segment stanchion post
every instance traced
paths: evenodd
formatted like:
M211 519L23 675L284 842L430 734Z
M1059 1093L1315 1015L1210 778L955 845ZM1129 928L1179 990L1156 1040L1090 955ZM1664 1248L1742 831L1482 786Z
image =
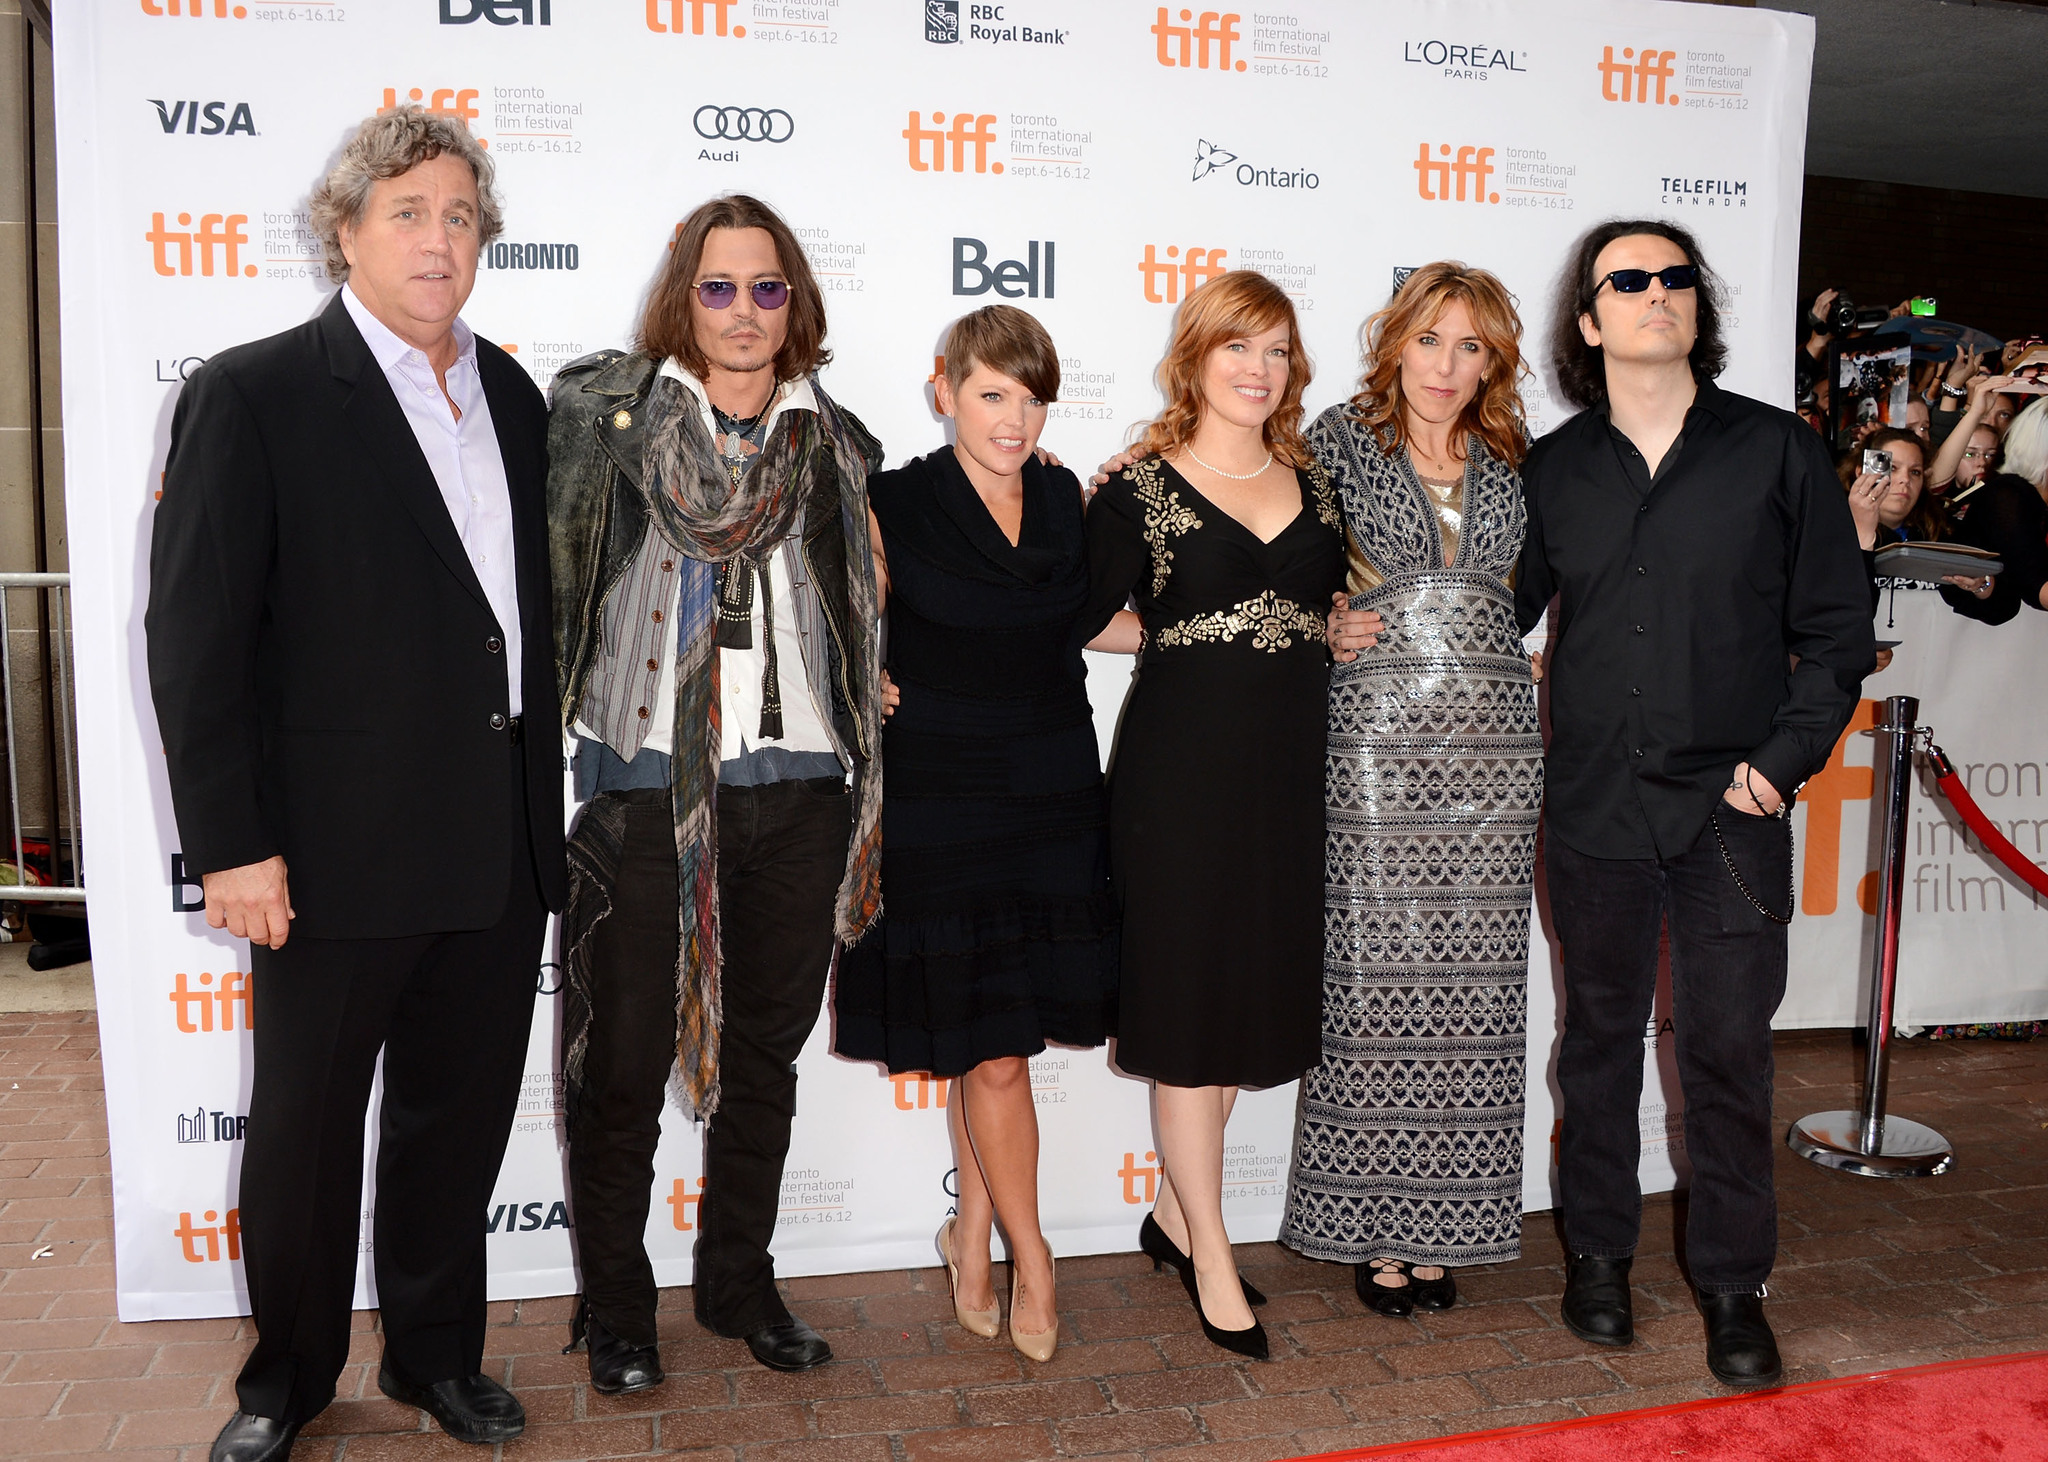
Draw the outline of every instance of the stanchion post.
M1803 1118L1789 1129L1787 1141L1794 1151L1820 1165L1863 1176L1910 1177L1939 1175L1952 1165L1955 1154L1939 1133L1921 1124L1887 1114L1889 1041L1892 1028L1913 760L1919 736L1917 698L1903 695L1887 698L1883 720L1871 731L1875 741L1873 767L1883 777L1883 826L1867 1028L1867 1068L1862 1111L1831 1111Z

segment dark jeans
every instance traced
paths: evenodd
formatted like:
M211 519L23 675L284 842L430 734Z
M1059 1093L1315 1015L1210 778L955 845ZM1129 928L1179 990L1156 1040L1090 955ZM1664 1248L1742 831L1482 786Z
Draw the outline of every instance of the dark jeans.
M373 1255L385 1361L400 1377L423 1385L480 1372L486 1319L484 1217L515 1117L547 919L528 848L521 748L514 747L514 843L507 904L498 922L488 929L388 939L326 940L292 936L280 950L251 947L255 1005L253 1086L239 1197L245 1271L258 1339L236 1382L240 1408L250 1414L303 1423L328 1406L349 1353L352 1299L359 1246L365 1115L380 1048L385 1058L376 1173Z
M698 1319L718 1333L737 1336L790 1318L776 1290L770 1249L798 1087L794 1062L819 1017L834 944L834 906L847 855L853 800L840 782L821 779L719 788L717 824L722 971L718 1109L707 1126L703 1196L696 1206L695 1302ZM669 793L645 789L615 793L626 814L625 846L609 910L591 929L591 1013L580 1100L569 1152L569 1177L583 1292L592 1313L615 1335L635 1345L655 1343L656 1285L644 1243L665 1085L676 1055L677 869ZM597 892L572 883L571 902Z
M1604 1257L1632 1256L1640 1229L1638 1110L1658 960L1660 926L1668 919L1677 1063L1685 1102L1683 1134L1693 1170L1685 1246L1694 1284L1704 1294L1754 1292L1772 1271L1777 1241L1771 1020L1785 992L1788 931L1755 910L1729 873L1711 823L1691 849L1676 858L1632 860L1598 859L1574 851L1550 830L1544 847L1550 904L1562 950L1567 1011L1558 1074L1564 1108L1558 1160L1565 1234L1571 1252ZM1777 820L1742 814L1723 804L1716 813L1729 852L1748 887L1770 908L1784 907L1792 848L1786 826Z

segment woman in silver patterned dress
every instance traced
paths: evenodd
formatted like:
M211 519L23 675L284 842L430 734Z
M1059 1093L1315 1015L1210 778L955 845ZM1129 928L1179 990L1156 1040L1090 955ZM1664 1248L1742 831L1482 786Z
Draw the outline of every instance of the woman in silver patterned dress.
M1520 319L1496 277L1452 262L1419 268L1367 326L1365 376L1358 396L1318 417L1307 438L1341 493L1352 608L1377 611L1385 623L1377 646L1337 666L1331 688L1326 770L1326 900L1321 1063L1304 1076L1282 1241L1313 1258L1353 1262L1360 1300L1383 1315L1449 1307L1457 1294L1451 1267L1507 1261L1519 1256L1528 944L1534 846L1542 792L1542 745L1529 663L1522 653L1508 581L1522 543L1526 514L1517 472L1527 435L1518 392Z

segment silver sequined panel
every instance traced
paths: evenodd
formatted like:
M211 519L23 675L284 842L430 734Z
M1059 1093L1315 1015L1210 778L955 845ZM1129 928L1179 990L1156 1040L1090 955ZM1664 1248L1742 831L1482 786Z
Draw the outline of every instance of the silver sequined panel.
M1440 553L1432 519L1427 536L1395 510L1379 521L1380 565L1407 563L1354 604L1380 612L1387 626L1378 646L1333 672L1327 757L1326 930L1323 1061L1305 1077L1282 1240L1312 1257L1355 1262L1378 1257L1457 1266L1507 1261L1519 1254L1524 1108L1526 992L1532 858L1542 790L1542 748L1535 699L1508 592L1492 565L1513 559L1504 535L1488 530L1465 539L1487 567L1446 569L1416 558ZM1468 524L1511 523L1515 547L1520 545L1519 491L1513 513L1490 498L1488 479L1467 477ZM1360 530L1347 493L1347 522Z

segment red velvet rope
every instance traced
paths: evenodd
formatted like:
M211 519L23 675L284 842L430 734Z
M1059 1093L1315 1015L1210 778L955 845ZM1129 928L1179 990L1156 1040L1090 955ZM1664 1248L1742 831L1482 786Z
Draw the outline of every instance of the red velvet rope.
M1985 848L2022 880L2039 893L2048 895L2048 871L2035 864L2017 849L1975 803L1962 778L1940 748L1931 747L1930 754L1936 773L1936 785Z

